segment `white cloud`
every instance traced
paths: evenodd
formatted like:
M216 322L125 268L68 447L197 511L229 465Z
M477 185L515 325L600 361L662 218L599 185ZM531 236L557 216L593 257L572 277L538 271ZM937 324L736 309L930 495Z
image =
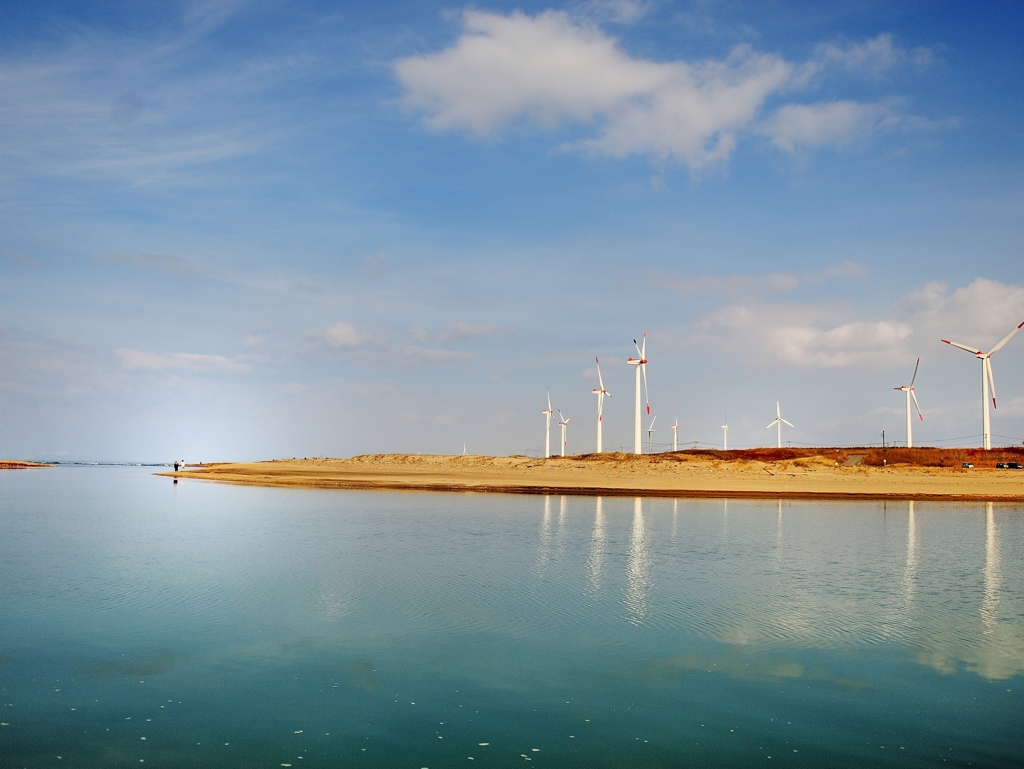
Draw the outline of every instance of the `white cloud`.
M565 13L549 11L531 17L518 12L508 15L468 11L463 14L463 34L453 46L438 53L405 58L395 63L395 71L405 90L404 105L427 113L426 124L434 129L465 129L483 136L519 119L551 129L565 122L604 121L600 135L575 143L575 147L614 156L642 153L674 158L696 168L727 157L735 144L735 132L748 125L769 95L779 90L790 79L793 67L776 55L758 54L748 46L737 46L725 60L710 59L694 64L679 61L662 63L627 56L612 39L595 27L576 23Z
M403 104L425 114L424 123L435 130L462 129L484 137L516 122L551 130L567 123L598 126L596 134L567 143L562 147L615 157L639 154L675 160L696 169L728 159L742 132L752 129L767 99L804 85L830 65L853 69L887 68L907 60L906 52L896 46L886 34L860 44L821 46L811 61L796 66L775 54L757 52L748 45L738 45L723 59L659 62L627 55L613 39L591 23L575 21L568 13L549 10L534 16L467 11L462 14L462 34L452 46L439 52L402 58L393 67L404 89ZM900 117L892 107L846 100L827 104L783 106L761 129L780 147L791 151L794 145L842 144Z
M457 339L470 337L493 336L501 333L506 330L500 327L486 324L472 324L459 321L448 326L440 332L438 337L440 342L443 343Z
M248 372L251 368L249 364L226 358L222 356L186 353L162 353L124 348L114 349L115 354L121 359L122 369L161 372L179 372L203 374L231 374Z
M970 284L951 293L944 283L931 283L904 296L889 318L877 319L849 318L850 311L836 305L788 303L771 304L752 302L723 307L702 319L690 341L697 346L727 352L751 366L784 366L832 368L885 366L912 359L924 349L934 348L942 336L982 349L993 346L1024 319L1024 287L978 278Z
M343 322L338 322L322 331L322 338L325 344L332 349L351 348L358 347L371 340L369 334L358 330L353 325Z
M578 15L594 19L596 21L623 24L631 24L638 21L649 12L651 3L634 0L587 0L574 8L574 12Z

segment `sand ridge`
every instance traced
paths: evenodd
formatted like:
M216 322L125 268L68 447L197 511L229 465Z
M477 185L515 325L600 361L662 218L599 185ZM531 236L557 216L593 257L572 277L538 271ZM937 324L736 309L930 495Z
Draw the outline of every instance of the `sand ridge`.
M159 475L250 485L336 489L372 489L606 495L763 497L770 498L920 499L1024 501L1024 471L977 467L973 469L903 464L878 466L865 462L847 465L865 455L823 449L809 455L767 460L742 457L743 452L678 452L650 455L611 453L549 458L391 454L364 455L346 459L315 458L212 464Z

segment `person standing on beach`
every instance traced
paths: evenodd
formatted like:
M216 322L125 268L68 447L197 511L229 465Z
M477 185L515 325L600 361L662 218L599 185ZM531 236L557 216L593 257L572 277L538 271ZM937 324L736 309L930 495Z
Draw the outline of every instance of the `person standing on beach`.
M178 472L179 467L179 463L176 459L176 461L174 461L174 471L177 472Z

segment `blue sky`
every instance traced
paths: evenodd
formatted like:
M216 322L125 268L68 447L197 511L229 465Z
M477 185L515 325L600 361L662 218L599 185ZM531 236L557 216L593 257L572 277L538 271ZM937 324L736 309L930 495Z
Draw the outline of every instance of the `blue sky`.
M593 450L595 355L600 355L607 388L605 446L632 445L631 340L647 330L651 405L662 444L677 410L682 442L719 443L726 412L732 445L768 445L776 399L795 426L784 439L830 445L905 439L902 385L920 355L918 443L980 443L980 365L940 337L988 348L1024 319L1021 12L1014 4L835 3L605 2L491 4L265 2L3 3L0 30L0 456L63 459L247 459L392 451L535 453L543 449L544 388L569 418L569 451ZM1022 333L992 358L999 406L992 416L996 444L1024 441L1024 338Z

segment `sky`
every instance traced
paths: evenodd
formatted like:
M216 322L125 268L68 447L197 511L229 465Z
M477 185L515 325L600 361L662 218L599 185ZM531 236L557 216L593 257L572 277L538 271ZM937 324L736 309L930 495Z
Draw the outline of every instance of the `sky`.
M988 350L1024 320L1024 16L1016 3L632 1L458 5L424 1L5 2L0 15L0 456L46 460L217 461L392 452L542 454L546 393L567 418L570 454L595 448L597 357L611 398L605 401L604 448L633 448L633 340L647 332L648 383L655 448L670 445L675 418L681 445L720 446L727 419L730 447L773 445L776 401L789 422L782 439L795 445L863 445L906 441L904 386L921 358L915 387L925 421L915 420L915 445L981 445L981 365L941 338ZM992 412L993 445L1024 443L1024 332L992 356L998 408Z

